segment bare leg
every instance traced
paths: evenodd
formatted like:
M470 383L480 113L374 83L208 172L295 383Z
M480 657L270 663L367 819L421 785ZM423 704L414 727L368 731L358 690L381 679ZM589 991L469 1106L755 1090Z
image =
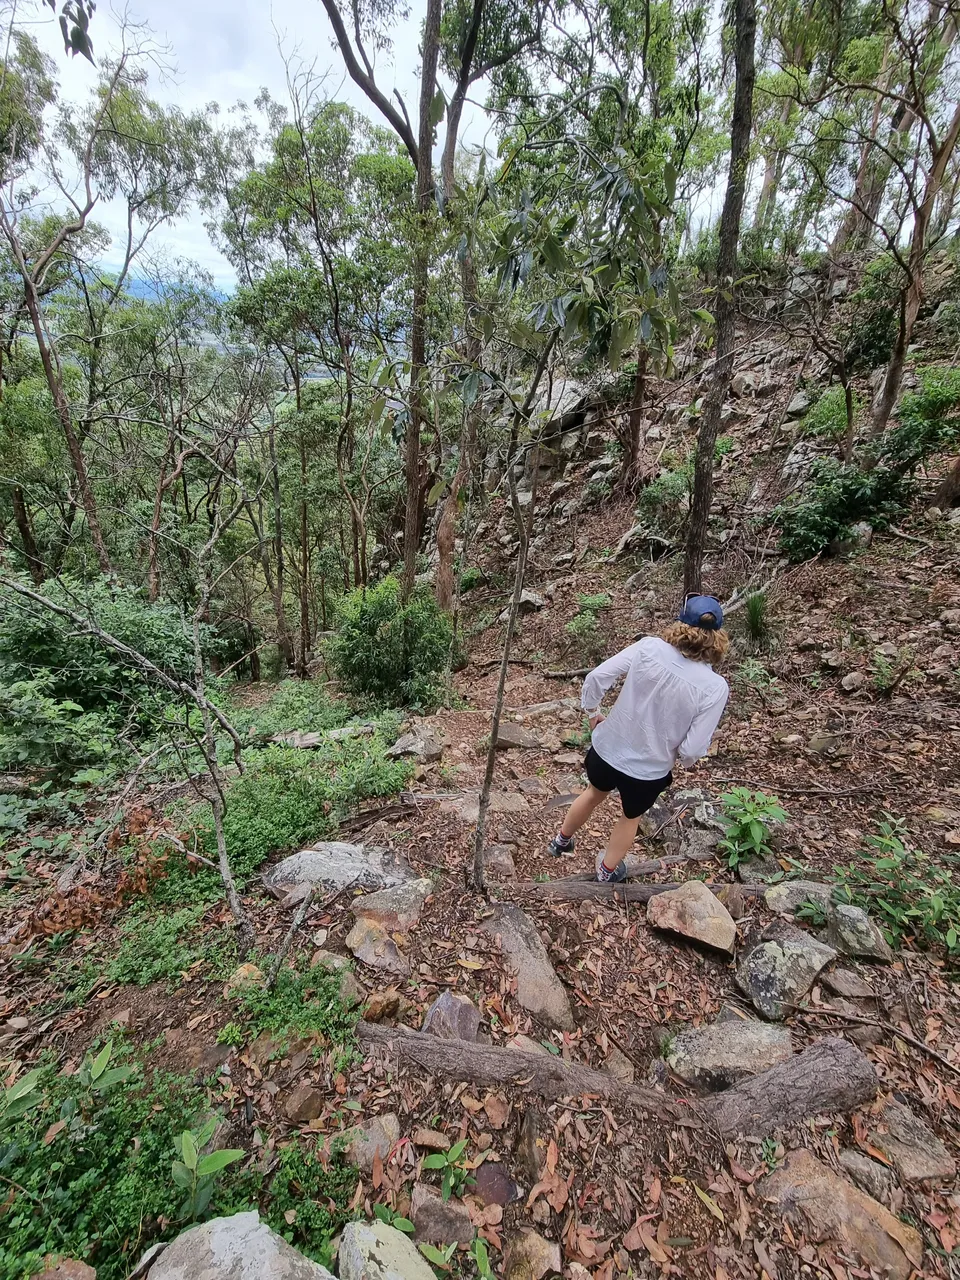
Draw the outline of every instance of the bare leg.
M603 863L610 872L617 867L632 847L636 836L641 817L633 818L622 816L613 827L603 858Z
M561 834L567 838L572 837L584 824L601 804L608 798L609 792L602 792L590 785L573 803L565 816L560 829Z

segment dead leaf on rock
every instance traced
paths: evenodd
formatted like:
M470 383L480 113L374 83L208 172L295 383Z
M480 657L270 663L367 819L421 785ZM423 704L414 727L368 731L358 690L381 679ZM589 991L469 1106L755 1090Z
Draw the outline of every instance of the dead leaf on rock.
M483 1107L491 1127L497 1130L502 1129L507 1122L510 1112L510 1107L508 1102L501 1094L489 1093L484 1100Z

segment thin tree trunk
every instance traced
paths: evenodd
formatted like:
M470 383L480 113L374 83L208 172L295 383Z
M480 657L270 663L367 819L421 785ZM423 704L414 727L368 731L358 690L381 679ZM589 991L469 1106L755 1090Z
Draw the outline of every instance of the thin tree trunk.
M912 339L914 326L922 304L927 232L947 167L960 135L960 105L956 106L948 131L939 146L933 151L931 168L927 176L922 199L915 215L908 262L908 279L901 292L900 321L896 340L881 388L872 408L870 435L874 440L884 432L899 394L906 354Z
M526 524L523 520L517 496L514 468L516 464L515 452L521 423L527 421L540 382L556 341L555 333L545 346L521 409L514 414L510 444L507 454L508 480L515 521L520 541L514 584L504 638L497 689L492 717L484 777L479 799L477 824L475 834L472 879L477 892L483 892L485 887L483 859L487 815L495 766L498 733L502 714L513 634L522 594L539 479L539 449L536 453L531 497Z
M295 650L286 617L284 600L285 578L285 566L282 521L282 499L276 449L275 428L272 422L267 433L273 508L273 544L276 567L276 574L272 591L278 631L278 642L287 670L294 671L296 664Z
M732 376L735 344L737 254L748 171L755 69L755 45L756 17L754 0L735 0L735 43L736 84L731 133L731 151L728 179L719 232L718 273L719 290L716 311L716 354L698 439L693 493L684 564L684 588L686 592L699 590L708 523L713 494L714 453L724 401L727 397Z
M643 346L638 354L636 371L627 422L627 430L623 442L623 457L620 484L621 490L627 494L634 494L639 490L645 478L642 458L643 446L644 407L648 358L648 350Z
M846 423L843 452L843 461L847 466L852 462L855 438L855 411L853 391L848 378L845 372L842 381L845 401Z
M89 479L80 443L74 428L70 406L47 338L36 288L30 276L24 278L26 305L31 321L47 383L64 436L79 490L80 500L86 517L92 544L101 572L108 576L113 572L102 531L97 505Z
M421 484L420 436L422 423L425 419L424 390L426 371L426 326L432 234L433 171L432 152L435 128L432 116L436 87L442 0L428 0L423 32L416 189L417 233L412 274L413 286L411 337L410 409L405 448L405 473L406 495L404 529L402 592L404 600L412 593L416 575L416 563L420 540Z
M46 575L43 564L40 558L26 504L23 489L18 485L13 485L12 498L14 519L20 536L24 555L32 580L37 587L43 584Z

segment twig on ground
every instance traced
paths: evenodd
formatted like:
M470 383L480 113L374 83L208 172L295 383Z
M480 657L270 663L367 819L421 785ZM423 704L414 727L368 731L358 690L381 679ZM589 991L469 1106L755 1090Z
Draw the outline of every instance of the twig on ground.
M567 670L548 670L543 673L544 677L548 679L572 679L585 677L593 669L584 667Z
M316 889L315 885L310 887L309 891L299 906L281 946L267 976L266 989L271 990L275 983L281 967L289 951L296 933L301 926L312 903ZM338 889L320 905L320 911L326 911L345 893L357 884L360 878L359 874Z
M857 1025L872 1026L882 1029L930 1057L955 1074L960 1075L960 1065L953 1063L933 1048L896 1025L886 1021L865 1016L851 1014L831 1008L823 1008L814 1010L794 1010L797 1015L805 1017L814 1017L825 1016L834 1017Z

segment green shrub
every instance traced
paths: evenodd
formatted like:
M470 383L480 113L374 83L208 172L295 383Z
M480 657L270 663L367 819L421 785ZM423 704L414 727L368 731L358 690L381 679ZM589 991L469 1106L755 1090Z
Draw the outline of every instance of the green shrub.
M765 592L761 591L750 592L744 603L744 617L747 633L754 645L760 648L765 648L769 644L771 627L770 620L769 600Z
M785 553L794 561L805 560L822 552L833 540L848 537L854 524L863 520L875 529L886 529L902 513L912 493L912 485L908 479L886 466L880 466L865 472L853 466L846 466L832 459L822 459L812 468L810 476L799 495L776 508L774 514L781 531L781 544Z
M387 744L380 732L369 736L328 742L309 752L293 748L271 747L245 755L246 772L230 784L223 824L228 856L235 876L243 885L270 855L334 836L341 821L352 814L361 801L395 795L410 781L411 764L386 757ZM216 871L194 871L171 855L166 878L157 882L152 892L156 901L174 904L210 902L219 898L223 890ZM208 859L217 860L215 832L209 811L203 810L193 816L200 845Z
M721 797L722 809L720 815L725 827L725 835L719 846L726 854L730 866L734 868L745 861L767 857L772 852L769 845L770 825L785 822L787 817L777 798L758 791L754 793L743 787L735 787Z
M465 569L460 576L459 584L461 593L465 593L475 589L485 581L485 576L483 572L479 567L472 566Z
M220 688L220 698L235 728L242 733L254 733L264 738L283 732L320 732L341 726L351 718L352 710L344 704L332 701L321 684L317 682L289 679L279 683L266 701L255 707L237 702L231 695L229 688Z
M176 982L195 963L205 960L225 975L236 958L232 935L221 929L204 932L201 923L205 908L201 905L184 907L169 913L140 911L127 916L120 925L120 946L118 954L107 966L107 975L112 981L134 984L141 987L160 981Z
M578 594L578 611L565 625L565 632L577 641L584 656L593 657L600 648L602 642L598 632L598 624L599 614L610 607L611 600L608 594L601 593L593 595Z
M117 710L118 702L140 722L152 708L143 705L145 693L151 688L147 676L92 636L78 635L75 623L11 594L0 596L0 677L8 682L38 678L49 681L46 692L52 699L72 701L85 710ZM48 582L39 590L52 601L94 618L102 629L143 654L160 669L179 678L192 679L194 666L192 630L172 605L145 602L138 592L98 579L90 583L77 581ZM209 627L202 630L205 652L213 652L218 645Z
M0 1169L6 1189L0 1250L0 1276L21 1280L43 1269L42 1258L50 1253L86 1260L96 1268L99 1280L122 1280L151 1240L177 1234L175 1218L181 1195L169 1177L175 1136L189 1125L202 1097L179 1077L153 1072L148 1086L139 1075L99 1089L82 1070L70 1076L56 1075L51 1067L40 1074L39 1102L19 1118L0 1115ZM49 1138L50 1127L63 1119L64 1125Z
M901 270L892 255L884 254L870 263L859 289L852 294L845 346L845 360L851 372L862 369L869 370L888 363L898 331L898 305Z
M689 509L693 477L692 464L688 461L675 468L664 471L642 491L638 503L638 515L649 522L653 529L667 536L676 535L685 523Z
M249 1026L251 1037L267 1032L281 1047L289 1036L302 1037L318 1032L327 1044L342 1051L345 1058L351 1056L355 1046L355 1035L358 1013L348 1008L341 995L341 974L326 969L319 965L298 969L283 965L272 988L251 986L238 991L236 997L239 1008Z
M340 602L337 632L330 645L330 660L344 687L388 706L435 707L440 695L440 683L451 645L451 622L430 593L417 591L404 606L399 581L389 576L375 587L353 591Z
M802 428L806 434L825 438L837 442L844 438L847 428L846 402L844 388L838 385L830 388L822 395L803 419ZM858 411L860 403L855 393L853 399L854 413Z
M84 767L94 766L103 769L120 762L129 753L119 740L117 725L111 717L102 711L86 711L79 704L57 694L57 681L51 672L29 679L17 679L7 683L0 679L0 770L32 768L48 771L56 778L70 775Z
M897 423L884 435L881 456L886 465L897 472L909 474L936 453L955 448L960 438L960 368L929 367L918 372L919 389L904 395L897 412Z
M349 1206L357 1185L357 1170L344 1163L337 1151L329 1159L297 1142L280 1150L278 1165L271 1181L269 1207L265 1217L271 1227L307 1256L327 1267L333 1265L332 1239L353 1216Z

